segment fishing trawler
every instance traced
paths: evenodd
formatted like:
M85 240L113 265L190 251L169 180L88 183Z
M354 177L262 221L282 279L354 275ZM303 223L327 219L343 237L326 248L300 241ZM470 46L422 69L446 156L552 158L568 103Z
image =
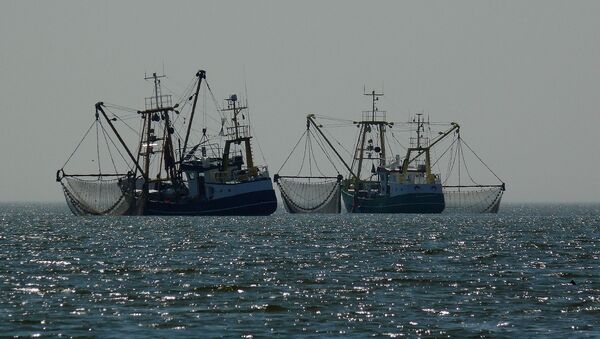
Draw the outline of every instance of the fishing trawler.
M457 123L452 123L450 128L434 140L428 145L422 143L422 125L417 125L417 141L415 147L409 147L402 164L386 164L386 128L394 126L386 118L386 112L377 109L376 103L383 94L373 91L369 94L372 98L372 110L363 112L361 120L356 123L360 127L359 137L351 166L353 177L347 180L342 188L342 197L347 210L354 213L441 213L445 207L443 190L439 175L433 174L431 168L431 147L460 127ZM371 162L371 171L363 178L364 162Z
M200 70L179 101L173 104L172 96L163 94L161 79L164 75L153 74L145 79L153 82L153 96L146 99L145 110L134 110L121 106L100 102L95 105L95 119L80 142L63 167L57 171L56 179L61 185L69 208L78 215L270 215L277 209L277 202L267 167L255 165L251 141L252 137L247 105L242 105L235 94L226 99L226 108L220 108L206 80L206 72ZM97 165L96 173L67 173L64 168L93 130L95 134L97 159L93 162ZM200 131L193 126L201 88L204 88L204 98L210 95L219 117L208 117L217 122L214 134L208 126L206 109L200 134L194 141L193 133ZM133 119L140 121L140 128L136 130L127 123ZM119 131L126 128L135 133L128 137ZM129 112L129 116L117 115L113 110ZM107 163L113 165L108 172L102 165ZM101 155L108 155L111 161L101 160ZM116 166L120 159L121 166Z
M345 161L331 141L333 135L323 133L323 124L317 123L315 114L307 115L307 129L304 136L307 140L300 169L324 162L311 161L311 145L316 143L325 154L324 144L333 151L338 161L347 171L346 179L342 180L342 176L329 155L324 157L335 166L336 175L282 175L278 172L275 176L286 209L292 213L340 213L339 209L331 209L340 196L347 211L353 213L442 213L448 207L448 211L468 213L497 213L505 184L496 176L501 183L492 185L468 184L461 182L460 170L461 161L458 165L458 182L452 185L448 184L449 172L443 182L440 173L434 173L433 167L441 158L433 159L433 149L449 139L452 141L442 156L452 149L450 160L453 169L457 158L464 157L459 124L452 122L434 137L425 132L429 124L420 113L405 125L415 127L403 159L388 148L387 132L396 124L386 119L386 112L377 109L377 103L383 94L373 91L364 94L371 97L371 110L362 112L361 121L351 121L352 125L359 128L358 139L349 163ZM491 171L478 155L475 156ZM334 140L339 146L344 147L340 141ZM308 157L308 166L303 165ZM318 133L310 132L311 127ZM339 123L340 119L333 119ZM311 138L317 142L310 142Z

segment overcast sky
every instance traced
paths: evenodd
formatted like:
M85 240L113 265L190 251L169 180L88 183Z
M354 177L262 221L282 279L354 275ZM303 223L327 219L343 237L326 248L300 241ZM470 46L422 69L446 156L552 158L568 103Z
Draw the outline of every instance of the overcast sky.
M279 168L303 127L305 115L311 112L355 120L370 104L362 95L363 87L386 90L380 105L392 120L408 120L410 112L425 111L435 120L460 122L464 137L509 186L504 200L514 202L600 202L598 129L600 117L600 1L144 1L43 1L3 0L0 4L0 201L61 201L63 192L53 178L93 119L93 104L100 100L141 108L150 91L143 74L164 69L169 77L165 83L175 91L183 89L198 69L204 69L218 97L242 90L246 79L255 130L271 170Z

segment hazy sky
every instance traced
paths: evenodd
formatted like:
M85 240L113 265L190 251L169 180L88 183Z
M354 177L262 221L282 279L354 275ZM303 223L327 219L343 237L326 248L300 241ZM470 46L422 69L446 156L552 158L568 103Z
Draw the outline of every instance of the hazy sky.
M245 73L255 130L271 169L278 169L302 129L306 113L312 112L354 120L370 103L362 96L363 86L386 89L380 106L395 120L408 120L409 113L424 110L435 120L460 122L465 138L509 185L504 200L516 202L534 201L551 202L600 201L598 130L600 117L600 1L152 1L0 1L0 201L58 201L64 198L54 177L93 118L93 104L100 100L141 108L150 89L143 80L144 72L162 71L163 62L169 78L165 83L175 91L183 89L198 69L205 69L215 94L220 97L243 89Z

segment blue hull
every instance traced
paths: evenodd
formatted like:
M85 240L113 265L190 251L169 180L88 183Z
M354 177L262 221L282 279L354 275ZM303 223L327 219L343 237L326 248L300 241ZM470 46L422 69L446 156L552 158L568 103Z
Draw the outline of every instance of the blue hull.
M266 216L274 213L277 208L277 202L274 190L265 190L242 194L230 197L212 200L192 200L188 202L182 202L172 203L160 201L148 201L144 215L169 215L192 216Z
M392 197L387 196L363 197L358 197L355 202L354 196L346 191L342 190L342 197L347 211L353 213L416 213L423 214L440 213L445 209L444 193L412 193L404 194Z

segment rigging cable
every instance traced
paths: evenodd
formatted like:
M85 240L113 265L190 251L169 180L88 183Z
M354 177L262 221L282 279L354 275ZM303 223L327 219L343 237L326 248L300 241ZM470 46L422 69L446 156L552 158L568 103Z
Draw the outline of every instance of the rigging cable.
M186 98L189 98L194 87L196 87L196 84L199 79L198 77L193 77L185 88L181 95L176 103L181 104L187 102Z
M406 148L396 137L394 133L395 132L391 132L389 133L393 136L391 137L396 141L399 146L405 150L407 150L407 146Z
M215 97L214 94L211 89L209 84L205 79L205 83L210 94L214 104L215 104L215 106L218 110L220 114L221 118L225 118L223 114L222 110L219 105L218 102Z
M106 136L106 132L101 122L99 123L100 125L102 130L102 134L104 138L107 148L107 150L115 171L116 174L117 172L117 170L116 165L114 161L108 140Z
M176 105L181 105L177 108L179 108L179 112L183 112L195 94L196 93L192 94L194 87L196 87L197 81L200 80L196 77L195 76L190 82L176 103ZM180 114L179 113L173 123L173 124L177 123L179 119L182 115ZM184 123L182 124L185 124L185 120Z
M137 113L139 112L136 109L120 105L104 102L104 107L109 107L117 109L123 111L125 111L138 114Z
M206 118L207 114L207 110L206 108L207 98L206 91L205 89L202 93L202 115L203 120L202 125L205 129L207 126Z
M338 141L332 133L325 129L323 129L342 149L349 155L352 156L352 155L348 149L343 146L343 144Z
M443 157L450 149L456 142L459 139L455 139L452 143L450 143L448 147L446 149L435 161L431 166L432 167L436 165L438 161L442 159Z
M310 139L309 134L307 133L305 142L303 155L302 159L301 166L297 174L297 176L299 176L304 166L306 155L306 151L308 143Z
M94 121L85 133L83 137L79 142L74 150L68 158L61 168L61 170L64 169L64 168L76 152L91 130L94 126L96 122L97 121Z
M122 153L119 148L116 144L115 142L110 136L109 132L104 131L106 132L105 133L108 138L117 151L118 153L121 157L126 165L127 165L128 161L124 155ZM104 128L103 126L103 130L105 130Z
M452 172L453 171L457 156L454 151L454 143L452 143L452 150L453 150L450 154L450 160L448 165L448 169L446 179L445 178L444 183L445 185L448 181ZM458 151L458 147L456 151L457 153Z
M324 177L326 176L320 169L314 155L314 151L312 147L312 143L311 141L311 146L310 151L312 155L313 162L315 163L315 167L320 174ZM318 145L318 142L317 143ZM309 159L310 161L310 158Z
M464 152L461 151L462 155L462 159L464 166L465 169L469 178L474 184L479 185L472 177L467 166L466 161L464 156ZM459 136L458 138L459 142L463 140Z
M245 89L246 103L246 107L248 119L248 123L250 127L251 133L254 134L254 138L258 147L260 155L263 160L263 164L266 166L267 162L265 157L260 143L259 140L254 132L254 128L251 119L252 114L250 112L248 101L247 96L248 98L246 83L244 85Z
M331 117L323 115L314 115L317 117L321 119L328 120L343 122L350 123L348 124L352 124L354 123L353 120L337 118L333 117Z
M318 135L316 137L316 141L318 145L325 155L325 156L329 162L330 162L337 173L339 174L339 171L336 166L334 162L331 160L332 156L328 152L325 147L322 140L321 141Z
M290 153L287 157L286 159L277 172L278 174L281 170L285 165L297 147L304 137L304 136L307 132L307 130L304 130L302 134L298 140L294 147Z
M466 142L462 138L462 143L464 143L467 147L477 158L497 179L501 182L503 182L491 169L480 157L476 154Z
M458 190L460 191L461 181L461 160L460 158L463 151L462 149L462 145L460 144L459 143L457 148L458 150L457 158L458 156L458 186L459 186Z
M390 163L394 162L395 160L395 155L392 150L391 144L388 138L385 138L385 143L387 143L387 148L388 146L389 153L388 157L391 156L389 159L393 159ZM387 162L387 159L383 159L384 161L384 166Z
M365 125L360 125L360 126L357 139L356 144L354 148L354 154L352 157L352 162L350 168L354 169L355 164L357 159L356 159L359 152L358 148L360 143L360 139L362 138L362 133L364 126ZM357 179L358 179L360 180L361 179L357 177Z
M110 113L116 118L120 121L127 127L131 130L137 135L139 136L140 135L138 131L134 129L128 124L119 116L112 111L107 107L105 105L106 110ZM136 115L137 117L137 112Z
M308 156L309 172L309 176L312 176L312 160L313 160L311 156L312 146L312 139L310 133L307 134L308 146Z
M100 154L99 147L99 131L98 127L99 121L97 118L96 123L96 143L97 157L97 161L99 174L100 176L102 175L101 166Z

